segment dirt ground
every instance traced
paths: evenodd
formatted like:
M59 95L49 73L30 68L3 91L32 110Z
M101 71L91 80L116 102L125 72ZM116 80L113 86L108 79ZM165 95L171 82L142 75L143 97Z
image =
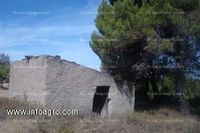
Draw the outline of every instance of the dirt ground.
M0 98L4 97L8 97L8 90L4 90L0 88Z

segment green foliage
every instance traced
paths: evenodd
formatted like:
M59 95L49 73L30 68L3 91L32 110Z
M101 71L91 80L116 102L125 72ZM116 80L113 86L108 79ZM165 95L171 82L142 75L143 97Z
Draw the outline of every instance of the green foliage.
M185 11L190 11L196 9L200 7L200 1L198 0L175 0L177 7L183 9Z
M110 3L103 1L98 10L98 14L96 20L96 26L99 32L93 32L90 43L91 47L95 53L99 56L102 61L103 66L109 71L114 71L108 68L114 68L118 69L119 74L124 75L124 72L119 72L119 70L125 69L130 72L130 71L134 71L131 66L140 63L151 63L160 53L177 52L174 56L180 56L177 51L172 51L175 49L185 49L181 46L176 45L181 41L171 41L172 38L175 38L181 34L184 40L186 36L199 33L199 24L196 20L189 17L191 12L185 12L185 3L189 4L191 10L198 10L198 0L193 0L192 2L173 0L162 0L146 1L148 2L143 1L142 4L138 4L138 1L128 0L115 0ZM146 38L152 38L153 41L146 40ZM180 48L174 48L178 46ZM148 62L144 62L145 59ZM128 76L131 73L127 73ZM191 25L190 23L194 23ZM127 68L123 67L127 66Z
M10 65L8 64L0 64L0 78L3 80L8 81L9 77L9 75Z
M173 78L174 77L171 77L167 76L169 77L164 77L160 82L160 92L163 93L176 93L174 92L175 88L174 82L175 82Z
M186 80L185 85L185 97L188 99L193 99L197 97L200 97L200 81L198 80Z
M163 41L162 39L161 45L162 51L168 51L173 50L173 42L172 42L168 39L164 39Z
M10 63L10 59L9 56L3 53L0 53L0 64L9 64Z
M181 92L184 88L184 80L189 80L185 77L189 75L195 76L200 79L199 69L200 71L200 57L198 53L200 50L200 28L200 4L199 0L144 0L110 0L110 4L108 1L103 1L99 7L96 19L96 26L98 31L92 33L90 45L92 49L100 58L102 62L102 70L112 74L116 79L132 81L147 80L152 87L154 91L158 88L160 92L173 92L177 91ZM189 97L193 97L193 90L189 87L185 87L186 93ZM154 63L165 67L158 68L154 68ZM182 66L180 67L174 68L174 64ZM161 80L162 75L165 77ZM154 79L154 81L150 81L150 79ZM185 86L189 86L187 82ZM138 65L140 67L134 67ZM167 66L170 68L165 68Z
M0 54L0 82L6 81L7 83L9 79L10 64L10 61L9 56L4 54Z
M192 79L188 79L185 81L184 94L184 98L190 101L193 101L191 100L196 99L200 97L200 81L198 80ZM175 89L175 79L171 76L166 76L162 78L163 79L158 80L158 86L160 95L161 94L172 94L172 95L176 94ZM152 88L149 84L150 89L149 87L149 93L152 94L153 94Z

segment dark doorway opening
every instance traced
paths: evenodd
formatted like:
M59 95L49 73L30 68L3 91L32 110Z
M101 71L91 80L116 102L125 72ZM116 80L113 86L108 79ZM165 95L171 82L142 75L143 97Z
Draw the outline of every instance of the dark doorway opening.
M105 104L108 104L105 102L109 101L108 96L109 91L110 87L111 86L97 86L96 89L96 91L94 95L93 101L93 105L92 112L94 112L100 115L103 108Z

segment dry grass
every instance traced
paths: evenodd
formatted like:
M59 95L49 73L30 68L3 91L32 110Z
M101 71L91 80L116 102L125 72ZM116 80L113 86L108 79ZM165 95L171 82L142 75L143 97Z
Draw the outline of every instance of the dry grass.
M117 115L117 114L102 118L100 117L83 118L82 117L53 117L49 118L41 117L9 117L5 115L5 110L9 108L15 109L26 108L30 108L30 107L34 108L35 105L33 106L27 103L20 102L15 100L10 100L6 98L2 98L0 101L1 110L0 113L0 132L5 133L27 133L31 132L36 133L74 133L72 132L79 133L97 133L95 132L102 133L200 133L200 120L196 117L188 115L184 115L174 110L167 108L162 108L158 110L150 111L134 112L130 112L125 114Z
M112 132L119 133L123 132L132 133L200 133L200 121L196 118L191 117L193 116L185 116L171 109L166 108L162 108L162 109L155 111L151 111L145 112L147 111L139 112L131 112L126 114L118 115L113 115L107 118L98 118L94 120L88 121L88 119L82 121L82 123L79 123L78 129L81 129L81 131L94 132Z

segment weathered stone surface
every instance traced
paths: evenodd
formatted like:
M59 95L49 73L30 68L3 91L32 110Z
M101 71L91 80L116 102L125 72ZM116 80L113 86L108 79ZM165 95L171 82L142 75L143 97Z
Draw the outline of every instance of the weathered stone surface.
M9 88L9 84L7 83L3 83L2 86L4 89L8 89Z
M29 101L36 101L42 104L45 104L45 100L47 93L45 90L46 86L46 80L47 64L47 60L45 60L46 55L41 57L37 58L31 58L29 61L29 62L26 60L18 61L11 64L10 76L9 95L11 97L15 97L22 100Z
M78 109L80 114L88 114L92 113L92 108L94 95L97 86L110 86L110 88L108 96L111 100L105 105L102 111L102 115L114 113L119 113L135 109L134 108L134 93L135 91L134 86L129 83L123 82L125 83L116 84L113 78L109 75L80 65L75 63L63 60L58 56L54 57L52 56L45 55L37 57L32 57L27 61L25 58L24 60L12 63L11 67L10 78L9 93L10 97L16 97L22 100L33 101L38 102L44 105L48 108L59 109Z

